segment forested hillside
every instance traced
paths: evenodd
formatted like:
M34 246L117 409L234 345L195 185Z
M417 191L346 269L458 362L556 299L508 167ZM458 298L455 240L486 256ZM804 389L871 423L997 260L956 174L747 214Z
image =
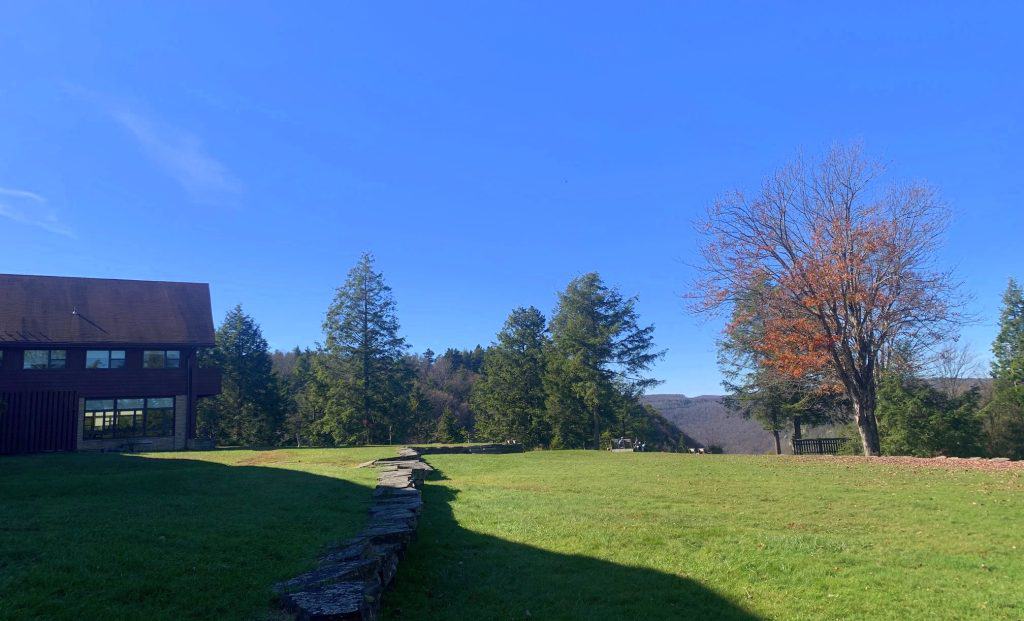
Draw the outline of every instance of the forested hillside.
M681 394L653 394L642 397L643 403L650 405L700 447L720 447L724 453L739 454L760 454L774 452L774 441L771 434L755 420L747 418L727 408L723 397L718 395L704 395L691 398ZM843 433L830 426L804 429L804 437L829 437ZM790 453L790 433L784 431L782 435L783 453Z

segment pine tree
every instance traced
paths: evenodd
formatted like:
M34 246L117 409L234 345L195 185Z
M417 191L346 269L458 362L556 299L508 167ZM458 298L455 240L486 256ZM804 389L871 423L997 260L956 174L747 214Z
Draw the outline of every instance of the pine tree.
M204 364L212 364L222 370L222 390L218 396L200 401L198 424L202 433L213 437L221 443L237 445L258 446L275 444L280 438L282 412L277 378L273 371L268 345L255 321L238 305L229 311L216 333L216 348L207 354Z
M992 377L996 379L1007 380L1016 384L1024 383L1024 293L1014 279L1010 279L1003 297L1003 306L1000 317L1000 330L993 343Z
M939 390L927 381L911 376L902 376L896 373L890 373L884 376L879 389L878 413L883 454L929 457L937 455L970 457L979 455L979 440L981 436L981 422L979 415L980 391L976 386L958 395L950 395Z
M319 444L316 429L317 412L309 398L308 388L314 377L314 358L317 353L296 347L290 355L294 358L294 363L288 371L279 377L284 415L283 429L288 439L298 446Z
M544 387L545 351L548 343L544 316L537 308L515 308L497 337L497 342L483 354L482 375L472 389L471 405L476 414L475 427L476 438L492 441L515 440L529 446L544 445L550 440L544 416L546 395Z
M634 398L658 381L644 376L651 366L665 352L653 350L653 326L639 327L635 298L625 298L616 290L605 285L597 273L589 273L573 280L559 296L558 306L550 325L551 339L545 383L547 394L547 408L555 446L600 448L602 429L616 421L615 410L618 395L625 394Z
M346 282L337 291L323 324L325 340L316 373L324 416L321 422L322 430L339 443L372 443L392 440L401 435L408 423L407 416L411 371L404 362L403 355L407 347L405 340L398 335L399 325L391 289L380 272L375 271L373 257L367 252L349 272Z
M990 455L1024 459L1024 293L1012 278L1003 297L1003 307L1000 318L1000 330L993 344L992 374L994 381L992 398L983 411L987 450Z
M446 444L464 442L465 436L463 429L454 413L451 409L445 408L441 416L438 420L437 428L433 440L434 442Z

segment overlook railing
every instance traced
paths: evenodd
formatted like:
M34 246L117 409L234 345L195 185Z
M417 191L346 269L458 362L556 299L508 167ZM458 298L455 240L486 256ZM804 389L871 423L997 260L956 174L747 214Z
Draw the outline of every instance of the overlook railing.
M794 454L800 455L805 454L828 454L835 455L848 442L848 438L810 438L806 439L793 440L793 446Z

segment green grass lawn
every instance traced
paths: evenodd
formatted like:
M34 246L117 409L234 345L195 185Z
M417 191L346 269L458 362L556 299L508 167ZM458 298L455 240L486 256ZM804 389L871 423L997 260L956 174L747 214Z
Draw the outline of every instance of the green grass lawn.
M353 468L362 461L395 454L389 447L363 449L194 452L129 456L112 454L58 454L0 458L0 619L257 619L277 616L270 605L272 584L307 569L326 545L354 534L362 527L376 477L374 470Z
M424 487L425 507L418 537L400 567L395 587L384 600L390 619L676 619L680 618L785 619L1024 618L1024 475L1018 472L973 472L767 457L624 454L567 451L503 455L436 455L427 458L441 473ZM388 448L196 452L138 456L86 454L44 455L0 459L0 619L273 619L270 585L308 568L325 545L354 534L362 526L376 472L353 465L394 452Z
M395 588L385 599L389 619L676 619L680 618L789 619L1024 619L1024 476L1019 472L953 471L774 457L706 456L565 451L498 456L428 456L445 477L427 484L419 537L401 566Z

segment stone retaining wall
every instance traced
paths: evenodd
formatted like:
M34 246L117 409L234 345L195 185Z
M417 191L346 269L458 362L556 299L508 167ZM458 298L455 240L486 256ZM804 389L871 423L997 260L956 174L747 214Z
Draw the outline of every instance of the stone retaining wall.
M494 444L472 445L450 446L430 446L410 447L415 451L420 455L441 454L500 454L521 453L525 450L522 444Z
M490 454L522 452L522 445L497 444L489 445L446 447L413 447L400 449L397 457L381 459L363 465L376 467L379 473L367 524L357 536L328 550L320 559L317 568L274 586L274 590L283 609L302 621L375 621L380 618L382 593L391 585L397 571L398 563L410 542L414 539L419 515L423 505L420 487L431 467L422 458L422 454Z

